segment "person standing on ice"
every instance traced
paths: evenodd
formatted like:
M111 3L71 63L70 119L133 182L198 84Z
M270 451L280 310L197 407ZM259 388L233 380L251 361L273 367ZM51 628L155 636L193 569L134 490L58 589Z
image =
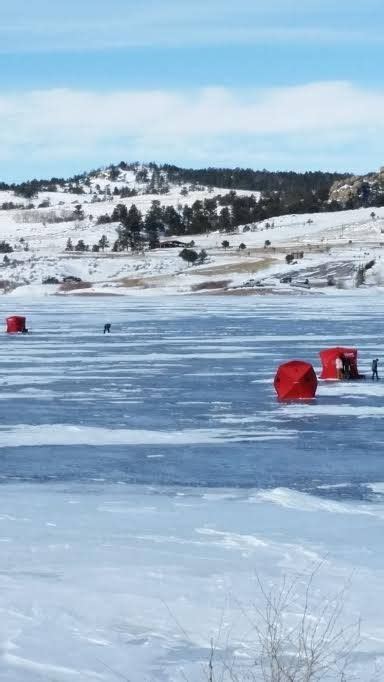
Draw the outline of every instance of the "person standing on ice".
M336 359L335 363L337 378L338 379L340 380L343 379L343 361L340 355Z
M379 358L378 360L377 358L372 361L372 381L376 378L377 382L379 379L378 372L378 368Z
M342 370L344 379L350 379L351 371L351 366L349 358L348 358L344 355L341 357L343 365Z
M104 328L103 333L105 334L106 333L110 333L111 328L111 324L110 323L106 323L104 326Z

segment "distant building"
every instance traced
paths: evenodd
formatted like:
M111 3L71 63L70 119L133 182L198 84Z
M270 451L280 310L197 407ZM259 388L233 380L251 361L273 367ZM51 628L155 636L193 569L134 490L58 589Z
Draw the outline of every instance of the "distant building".
M160 244L160 248L184 248L188 246L188 244L175 240L172 240L168 241L162 241Z

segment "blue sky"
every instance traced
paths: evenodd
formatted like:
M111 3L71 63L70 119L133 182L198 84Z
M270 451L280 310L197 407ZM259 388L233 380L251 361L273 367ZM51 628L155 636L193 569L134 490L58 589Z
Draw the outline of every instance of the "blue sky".
M384 165L384 86L382 77L384 4L381 0L337 0L158 0L108 0L67 0L61 3L44 0L14 0L10 6L0 8L0 177L8 181L33 176L63 175L121 160L154 160L194 166L221 165L293 169L334 169L361 172Z

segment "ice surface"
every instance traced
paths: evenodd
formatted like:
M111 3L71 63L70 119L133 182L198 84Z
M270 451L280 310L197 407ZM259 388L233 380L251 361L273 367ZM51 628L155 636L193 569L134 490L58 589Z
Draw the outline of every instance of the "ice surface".
M281 405L275 398L271 381L278 363L295 357L311 361L318 368L318 350L327 345L357 345L361 371L368 370L372 356L380 355L384 301L366 294L336 298L286 299L141 299L1 300L0 314L26 313L31 336L1 336L0 505L0 681L17 682L44 680L116 680L122 675L131 680L203 680L212 636L221 648L229 636L231 650L247 658L254 645L242 607L258 599L257 574L267 587L323 561L316 583L316 600L338 591L353 572L343 620L347 623L362 615L363 640L353 661L354 678L368 682L374 662L384 660L384 632L381 609L384 593L384 548L383 388L380 382L320 383L316 403ZM302 608L305 584L302 579L297 588L296 612ZM112 322L112 335L102 335L104 321Z

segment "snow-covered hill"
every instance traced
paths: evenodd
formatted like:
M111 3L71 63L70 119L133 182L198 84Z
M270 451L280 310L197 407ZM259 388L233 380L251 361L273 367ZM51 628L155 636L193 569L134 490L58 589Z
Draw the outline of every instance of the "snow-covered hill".
M117 223L98 224L100 216L111 215L116 204L125 204L128 208L134 204L145 215L155 199L165 206L192 206L195 202L225 194L229 189L195 186L186 187L169 183L165 174L158 174L154 183L145 167L140 167L141 174L137 170L99 171L82 177L75 183L58 183L53 191L41 191L31 199L18 196L11 190L0 191L0 239L10 244L14 250L0 260L0 284L2 292L18 294L116 294L171 291L175 293L188 293L210 289L217 292L262 292L278 290L307 293L309 287L320 287L327 292L355 286L357 268L370 264L365 276L366 283L380 285L384 279L382 275L381 254L384 241L384 208L356 210L314 214L281 216L270 220L239 227L231 234L217 232L175 238L186 243L193 239L195 250L206 249L206 262L190 268L179 256L180 248L164 248L147 251L138 255L125 252L112 252L110 245L104 252L65 252L68 239L75 243L80 239L92 247L104 234L111 246L115 240ZM259 200L257 193L237 189L237 196L253 196ZM42 284L48 278L56 278L61 284ZM80 279L79 283L61 281L70 277ZM223 240L229 241L229 246L223 247Z

